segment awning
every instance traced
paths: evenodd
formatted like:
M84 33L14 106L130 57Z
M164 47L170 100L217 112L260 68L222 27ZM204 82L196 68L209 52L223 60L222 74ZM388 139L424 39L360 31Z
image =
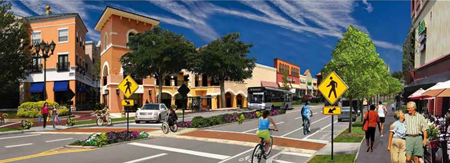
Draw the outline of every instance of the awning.
M440 93L437 97L450 97L450 89L446 89Z
M53 91L56 92L64 92L68 90L69 88L69 82L67 81L56 81L58 82L54 82L54 84Z
M30 89L30 93L39 93L43 92L44 87L44 83L32 83Z
M313 89L311 85L310 87L308 84L307 88L310 90L312 90Z
M425 96L422 94L426 91L421 88L415 92L408 97L408 99L413 100L423 99L424 98L428 97L430 96Z
M301 84L299 85L300 89L305 90L307 89L307 86L305 84Z
M429 96L434 97L440 94L443 90L430 90L428 91L424 93L423 92L423 96Z
M143 85L139 85L138 88L134 93L137 94L143 94L144 93L144 89Z
M296 84L293 84L291 83L292 88L299 89L300 89L300 85Z
M77 87L77 91L81 92L85 92L89 93L90 91L83 86L78 85Z
M267 87L278 88L278 86L276 82L262 81L261 82L261 86L263 87Z

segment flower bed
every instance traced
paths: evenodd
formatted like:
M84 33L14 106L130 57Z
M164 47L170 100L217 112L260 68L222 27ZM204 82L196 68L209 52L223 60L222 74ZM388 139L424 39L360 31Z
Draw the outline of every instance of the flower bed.
M139 139L147 138L149 135L148 133L144 132L130 131L127 135L127 131L122 131L124 132L109 132L98 134L93 134L89 136L86 140L78 140L70 144L71 145L84 146L92 146L101 147L105 145L117 143L125 141L129 141Z
M194 117L191 121L186 121L184 125L182 122L178 122L178 126L182 127L193 128L200 128L212 126L222 124L228 123L237 122L240 124L242 124L244 120L249 119L259 118L262 114L262 112L260 111L250 111L250 112L228 114L225 114L219 115L206 118L199 116ZM271 111L271 115L273 116L286 113L286 111L282 109L278 110L275 110Z
M36 118L42 115L40 114L41 109L46 101L40 101L38 102L25 102L23 103L18 107L17 116L20 117ZM57 103L52 101L47 101L49 108L49 113L51 116L52 109L54 105L57 108L59 117L60 116L64 116L69 114L69 109L65 106L61 106Z

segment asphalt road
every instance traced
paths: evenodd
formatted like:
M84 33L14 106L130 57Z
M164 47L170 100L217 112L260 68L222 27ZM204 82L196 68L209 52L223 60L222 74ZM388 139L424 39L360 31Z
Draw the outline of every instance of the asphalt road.
M223 144L210 142L169 138L152 138L107 147L87 152L68 153L27 159L16 162L34 162L38 163L61 162L63 159L65 163L77 162L101 162L124 163L149 162L156 163L182 162L185 163L239 163L250 162L250 157L253 147L237 145ZM53 135L45 135L18 134L10 135L0 136L0 160L10 158L34 154L66 145L77 139L85 139L88 135ZM275 136L324 143L330 141L331 129L331 116L326 116L321 113L322 106L311 106L315 117L312 117L311 126L312 131L310 135L303 135L302 131L300 111L300 107L297 107L283 115L275 116L273 118L278 125L280 131L272 133ZM297 163L306 162L312 155L298 153L286 152L273 150L268 159L261 162L272 162ZM258 120L249 120L240 125L236 123L213 127L205 129L226 132L252 133L256 132ZM130 128L159 128L160 124L151 123L149 124L136 124L132 123ZM347 127L348 123L335 121L335 136ZM111 127L119 127L123 128L125 124L118 124Z

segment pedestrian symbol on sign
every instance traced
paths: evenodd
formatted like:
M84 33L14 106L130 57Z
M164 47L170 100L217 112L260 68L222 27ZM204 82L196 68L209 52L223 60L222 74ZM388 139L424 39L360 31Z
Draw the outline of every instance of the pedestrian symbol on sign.
M337 98L336 91L337 86L337 82L334 81L332 77L330 77L330 81L331 80L329 85L326 87L330 87L331 86L330 92L329 92L328 97L329 99L331 94L333 91L335 98Z

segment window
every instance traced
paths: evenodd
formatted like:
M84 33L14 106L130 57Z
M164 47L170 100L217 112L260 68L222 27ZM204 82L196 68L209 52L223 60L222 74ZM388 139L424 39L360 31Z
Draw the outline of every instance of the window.
M41 37L41 32L33 32L32 35L32 45L35 45L40 43Z
M32 72L41 72L42 70L41 59L39 58L33 57L32 60Z
M79 34L77 30L76 32L76 41L78 44L79 40Z
M106 50L107 46L108 39L107 34L108 33L105 33L104 40L104 44L103 49Z
M68 29L62 29L58 30L58 41L61 42L68 42Z
M58 60L57 67L58 71L68 71L69 69L68 55L67 54L65 55L58 55Z
M80 37L80 43L79 43L82 48L83 45L83 39L84 38Z

